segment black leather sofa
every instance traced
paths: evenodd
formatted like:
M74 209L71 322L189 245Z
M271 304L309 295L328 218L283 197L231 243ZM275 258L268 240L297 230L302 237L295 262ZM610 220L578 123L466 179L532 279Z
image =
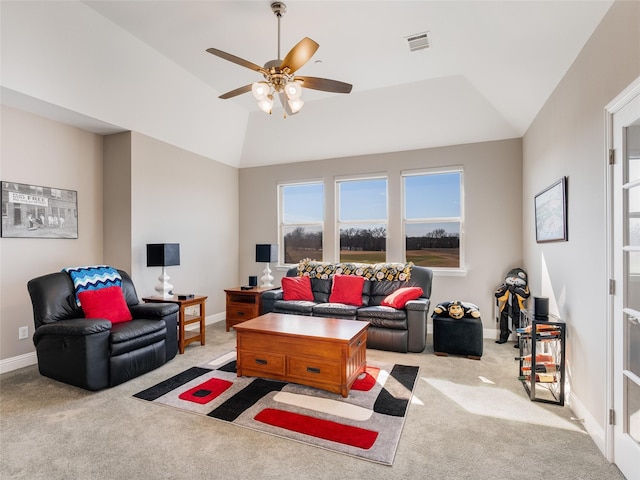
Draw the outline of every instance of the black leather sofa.
M159 367L175 357L178 350L177 333L178 305L170 303L140 303L134 286L127 272L118 270L122 278L122 290L133 319L126 322L113 324L107 319L85 319L83 309L76 303L74 283L67 272L52 273L29 280L27 287L32 301L35 328L33 339L36 349L39 370L41 374L59 381L93 391L117 385Z
M328 303L332 287L332 278L310 278L314 301L294 300L283 300L283 289L277 289L262 293L263 313L269 312L350 319L370 322L367 337L367 348L400 352L422 352L426 346L426 329L430 300L432 280L432 270L426 267L412 266L409 280L372 281L366 280L363 287L362 297L363 305L359 307L337 303ZM379 304L389 295L400 287L421 287L423 292L420 298L408 301L403 309L397 309ZM299 275L299 267L292 267L286 273L287 278ZM328 264L331 272L332 264Z

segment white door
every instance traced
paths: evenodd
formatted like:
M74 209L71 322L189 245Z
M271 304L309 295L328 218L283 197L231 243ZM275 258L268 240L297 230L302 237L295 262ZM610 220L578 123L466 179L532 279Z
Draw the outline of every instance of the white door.
M610 144L614 150L614 163L611 168L611 200L613 209L612 228L612 271L614 282L613 294L612 331L613 388L611 421L613 430L611 440L612 459L628 480L640 480L640 78L626 92L612 112Z

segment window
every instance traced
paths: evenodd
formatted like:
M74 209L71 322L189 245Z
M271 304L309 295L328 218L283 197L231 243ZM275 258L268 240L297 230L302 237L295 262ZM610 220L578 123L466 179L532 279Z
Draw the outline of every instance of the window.
M336 181L340 262L377 263L386 261L387 210L387 178L368 178L366 179L342 180Z
M323 257L323 249L324 195L323 185L320 181L311 183L285 184L279 186L279 199L281 262L285 264L294 264L305 258L309 258L321 261Z
M405 256L407 262L412 262L417 265L433 268L462 268L461 238L463 221L462 204L462 191L463 179L462 170L449 170L445 171L403 174L404 212Z

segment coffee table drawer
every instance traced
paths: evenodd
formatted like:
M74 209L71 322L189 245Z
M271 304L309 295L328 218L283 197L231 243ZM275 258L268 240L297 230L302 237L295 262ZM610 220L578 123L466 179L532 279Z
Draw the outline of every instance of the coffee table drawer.
M368 331L364 331L361 335L358 336L350 342L348 347L347 356L349 358L353 356L355 352L356 352L362 347L366 348L367 332Z
M257 372L267 374L285 375L285 356L271 353L257 353L253 352L239 351L240 367L243 372Z
M322 383L326 382L333 383L340 383L341 379L341 365L338 363L326 363L326 360L322 361L318 361L313 359L290 356L288 358L288 375L300 379L308 379L313 381Z

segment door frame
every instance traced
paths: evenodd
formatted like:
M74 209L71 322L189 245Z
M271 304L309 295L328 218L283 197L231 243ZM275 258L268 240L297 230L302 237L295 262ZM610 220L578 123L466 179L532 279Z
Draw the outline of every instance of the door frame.
M605 108L605 149L604 154L605 162L605 199L606 221L606 268L608 281L613 279L614 253L613 243L614 237L614 219L613 210L614 206L613 197L615 193L613 187L614 178L612 165L610 165L609 154L614 145L614 139L613 122L615 114L625 107L630 101L640 94L640 77L638 77L613 100ZM606 344L606 372L605 389L606 394L605 409L602 416L605 420L604 435L604 453L607 461L614 462L614 425L609 420L609 413L614 407L614 307L613 294L610 290L607 295Z

